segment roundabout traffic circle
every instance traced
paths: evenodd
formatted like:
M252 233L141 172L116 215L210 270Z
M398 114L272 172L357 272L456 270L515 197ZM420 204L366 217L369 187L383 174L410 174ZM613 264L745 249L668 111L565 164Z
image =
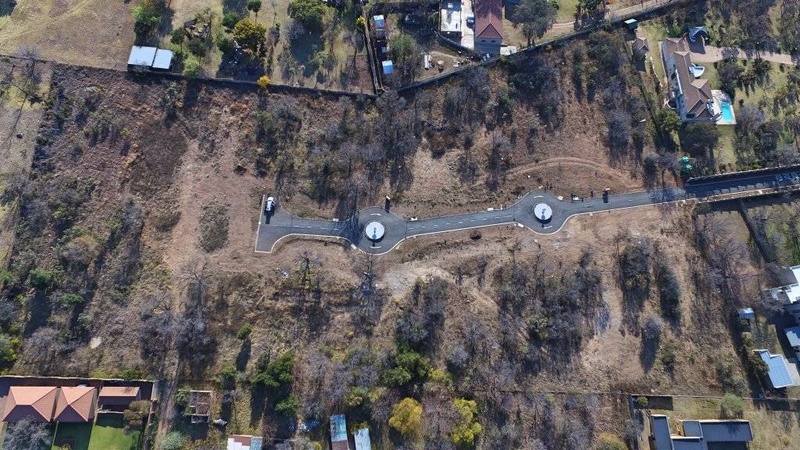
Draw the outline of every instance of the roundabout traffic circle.
M384 237L385 233L385 228L383 224L377 221L372 221L367 224L365 228L365 234L368 239L373 242L380 241Z

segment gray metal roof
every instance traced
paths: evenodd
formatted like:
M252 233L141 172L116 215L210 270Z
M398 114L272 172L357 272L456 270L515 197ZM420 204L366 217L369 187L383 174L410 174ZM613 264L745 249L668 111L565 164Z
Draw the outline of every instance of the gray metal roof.
M770 354L768 350L762 350L756 350L761 358L768 365L768 376L773 388L778 389L793 386L794 383L789 372L785 358L781 355L776 355Z
M672 439L672 448L675 450L706 450L705 444L701 438L697 437L687 437L674 436ZM657 450L661 449L659 446Z
M151 47L133 46L130 53L128 61L128 65L151 67L156 56L157 48Z
M701 421L700 423L704 439L709 442L748 442L753 440L752 430L749 421L743 420L730 420L726 421Z
M670 434L669 424L667 416L661 415L651 415L651 435L652 435L656 445L656 450L672 450L672 440Z
M702 428L699 421L695 420L687 420L682 422L684 432L684 436L691 437L703 437L703 433Z
M755 314L753 309L748 307L749 308L742 308L738 310L738 315L740 319L753 319L755 318Z
M155 69L170 70L173 57L173 53L171 50L161 49L157 49L152 66Z
M792 347L796 347L800 346L800 326L796 326L789 328L785 329L785 333L787 338L789 342Z

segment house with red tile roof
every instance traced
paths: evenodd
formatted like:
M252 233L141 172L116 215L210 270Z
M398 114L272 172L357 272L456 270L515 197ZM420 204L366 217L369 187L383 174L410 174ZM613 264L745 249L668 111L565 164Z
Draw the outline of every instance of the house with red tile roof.
M2 416L2 421L7 422L16 422L26 418L41 422L50 422L53 417L58 391L58 387L26 386L10 386L8 394L6 398Z
M79 423L92 421L95 413L95 405L97 397L97 391L94 387L80 386L73 386L71 387L61 387L58 393L54 416L54 421L61 422L74 422Z
M475 15L474 51L482 55L499 55L503 41L502 6L502 0L476 0L473 6Z

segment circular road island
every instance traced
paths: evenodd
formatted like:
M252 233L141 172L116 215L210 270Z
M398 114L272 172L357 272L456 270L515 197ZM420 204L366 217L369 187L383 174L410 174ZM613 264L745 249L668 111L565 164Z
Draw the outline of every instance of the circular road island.
M546 203L539 203L534 206L534 217L542 223L546 223L550 221L552 217L553 212L551 207Z
M365 228L365 234L368 239L374 242L376 242L380 240L384 237L385 231L384 225L377 221L372 221L367 224Z

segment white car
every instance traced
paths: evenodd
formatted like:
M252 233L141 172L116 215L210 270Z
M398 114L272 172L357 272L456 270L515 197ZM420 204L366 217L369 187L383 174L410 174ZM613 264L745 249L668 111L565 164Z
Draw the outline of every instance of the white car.
M265 210L267 214L270 214L274 212L275 206L275 202L273 197L269 196L266 201L265 206Z

